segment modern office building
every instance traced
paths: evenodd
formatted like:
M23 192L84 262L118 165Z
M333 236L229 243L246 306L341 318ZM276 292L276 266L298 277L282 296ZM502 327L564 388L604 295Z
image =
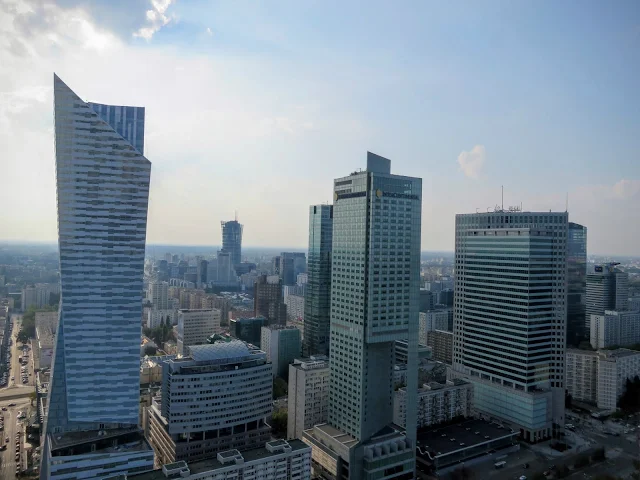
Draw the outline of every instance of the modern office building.
M232 479L271 480L311 480L311 449L305 444L299 440L274 440L268 442L262 447L240 452L236 449L220 452L213 458L197 462L189 462L179 461L171 464L165 465L159 470L131 477L130 480L165 480L169 478L178 478L188 480L228 480Z
M432 355L432 359L438 361L451 365L453 361L453 340L454 336L453 332L445 330L435 330L428 333L427 342L427 346L431 349Z
M287 439L297 438L302 439L303 431L312 428L316 425L326 423L328 416L329 377L329 362L326 356L321 355L302 359L297 359L289 366L288 389L288 414Z
M285 325L287 316L286 309L283 298L282 280L278 276L272 275L273 276L262 275L258 277L254 286L254 316L264 316L268 321L269 325Z
M444 384L433 382L424 385L418 390L417 413L417 429L435 426L462 417L470 417L473 403L473 384L460 379L455 379ZM405 428L406 422L407 387L401 387L394 393L394 423Z
M143 156L144 124L144 108L86 104L58 77L54 75L55 141L61 296L57 330L48 396L48 412L44 428L45 436L40 474L43 479L73 478L82 479L152 469L153 453L138 429L139 411L139 353L147 211L151 163Z
M282 252L280 256L274 258L273 262L274 270L274 274L278 274L282 280L284 286L295 285L297 281L297 276L302 273L306 273L306 255L302 252Z
M230 334L237 339L247 342L259 347L261 346L261 334L262 328L268 324L266 318L262 317L254 317L250 318L242 318L230 319L229 324Z
M608 263L610 264L596 265L590 268L587 274L586 285L585 330L588 334L591 330L591 323L592 315L604 315L607 310L622 312L628 310L628 297L629 293L628 282L628 273L622 271L617 267L618 263Z
M563 432L565 391L564 376L566 336L566 295L568 214L564 212L523 212L516 208L504 210L498 208L493 212L457 215L456 220L453 370L456 377L468 379L474 384L474 408L484 417L497 420L519 432L524 441L536 442Z
M592 315L590 325L590 343L593 348L598 349L609 348L613 346L624 347L632 346L640 343L640 312L624 311L626 312L610 311L606 310L603 315Z
M222 252L230 254L230 261L232 266L239 265L242 261L242 243L243 225L241 224L236 219L232 221L221 221L222 229Z
M314 467L325 475L353 480L368 478L413 478L415 462L418 326L420 283L421 179L390 174L390 160L368 152L366 169L334 180L330 332L331 341L329 409L328 423L304 432L303 439L313 446ZM408 391L406 432L393 427L393 352L396 340L409 339L408 354Z
M436 295L429 290L425 289L421 289L420 292L420 307L419 305L420 312L426 312L434 309L436 303Z
M169 286L167 282L150 282L148 288L148 299L152 305L152 309L157 310L169 310L169 299L168 292Z
M304 331L303 351L305 355L329 355L330 307L331 281L331 262L333 223L333 205L315 205L309 207L309 238L308 261L308 273L305 298Z
M244 450L263 446L270 438L270 427L265 423L272 410L272 382L271 367L264 352L249 347L243 341L235 341L193 346L188 357L174 359L163 362L163 376L161 399L154 399L149 410L148 438L155 451L157 465L164 465L183 460L189 463L215 457L216 453L232 449Z
M208 284L209 279L208 278L208 272L209 262L206 260L199 260L197 263L197 286L200 287Z
M594 351L574 349L567 349L566 354L566 364L565 368L566 384L567 391L571 396L573 400L589 403L595 405L597 401L597 382L598 360L598 352Z
M207 339L212 335L221 332L220 321L220 310L216 309L199 309L195 310L185 309L180 309L178 313L177 342L178 353L183 354L187 354L190 347L196 345L203 345L207 343Z
M286 380L288 378L289 366L301 353L301 333L299 329L292 326L271 325L262 327L261 332L260 348L266 353L268 361L272 363L273 377L280 377Z
M567 344L577 347L581 341L587 340L589 333L587 321L585 317L586 305L587 252L587 228L569 221L567 243Z

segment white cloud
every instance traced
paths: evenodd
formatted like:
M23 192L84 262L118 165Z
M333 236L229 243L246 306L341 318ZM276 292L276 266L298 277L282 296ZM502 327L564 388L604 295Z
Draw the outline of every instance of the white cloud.
M476 145L469 151L464 151L460 153L457 160L460 168L467 177L474 178L478 178L484 165L486 154L484 145Z
M612 190L614 195L619 198L629 198L634 196L640 192L640 180L630 179L622 179L612 186Z
M133 36L143 38L146 40L150 40L154 34L171 21L171 17L166 14L167 10L171 4L173 0L151 0L151 4L152 8L146 11L147 25L143 26L137 31L133 33Z

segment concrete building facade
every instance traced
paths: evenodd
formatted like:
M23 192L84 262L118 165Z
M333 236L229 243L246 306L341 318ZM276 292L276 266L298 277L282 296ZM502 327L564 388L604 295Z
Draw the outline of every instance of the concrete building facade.
M312 428L316 425L326 423L328 415L329 375L329 364L327 356L313 356L309 358L297 359L289 366L288 389L288 415L287 438L291 439L295 438L302 439L303 431Z
M566 356L566 364L565 371L567 391L574 400L588 403L596 405L597 400L597 382L598 360L598 352L585 350L571 349L567 349Z
M155 451L157 464L161 465L183 460L189 462L203 460L214 456L219 452L231 449L243 450L262 446L270 437L270 427L265 423L272 410L272 380L271 367L264 352L249 348L243 341L235 341L192 346L188 357L169 360L163 363L162 399L154 399L149 412L149 440Z
M448 422L459 417L471 417L473 402L473 384L456 378L452 381L448 381L445 385L433 382L423 385L418 391L417 428L420 429ZM402 427L406 427L406 404L407 390L404 386L394 393L394 423Z
M590 325L590 342L593 348L597 349L608 348L613 346L624 347L640 344L640 312L631 312L605 311L604 315L592 315Z
M217 333L221 333L220 320L220 310L216 309L203 309L191 310L186 309L178 311L177 340L178 353L183 354L188 354L188 348L195 345L202 345L207 343L207 339L212 335Z

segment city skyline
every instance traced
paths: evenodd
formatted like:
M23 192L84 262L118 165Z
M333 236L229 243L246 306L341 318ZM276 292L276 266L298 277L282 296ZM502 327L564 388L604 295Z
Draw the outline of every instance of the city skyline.
M570 220L589 227L589 253L636 255L640 225L628 221L640 196L640 170L634 142L640 101L633 85L638 63L637 4L624 2L612 13L593 1L578 8L546 2L530 5L449 6L417 3L394 9L373 1L364 9L351 5L337 13L336 5L310 6L210 6L172 2L94 2L87 6L75 1L41 4L5 0L0 7L0 61L12 75L0 75L0 138L7 181L0 198L8 207L1 215L3 241L54 240L56 235L50 76L54 70L72 84L85 85L86 100L145 105L153 115L145 130L146 148L154 160L154 180L150 195L148 242L201 245L220 244L218 221L232 218L236 209L245 228L245 244L269 247L285 243L304 250L307 236L307 206L331 199L331 175L367 148L393 158L401 171L424 179L422 251L453 251L454 215L500 204L500 186L505 185L505 205L522 204L527 211L564 211L568 191ZM214 218L216 222L193 222L192 218ZM238 185L254 185L237 196ZM385 26L383 38L371 33Z

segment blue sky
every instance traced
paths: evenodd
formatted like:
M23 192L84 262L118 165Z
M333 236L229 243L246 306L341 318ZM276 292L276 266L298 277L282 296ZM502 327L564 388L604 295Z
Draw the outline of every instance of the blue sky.
M105 102L147 106L146 154L153 163L148 242L218 245L221 221L239 211L247 244L306 246L308 205L330 200L332 179L364 165L367 149L392 159L392 172L423 177L423 249L453 250L453 215L485 209L500 202L500 186L505 185L505 204L523 204L526 209L564 209L568 192L570 219L589 226L589 253L639 254L640 212L640 92L640 2L446 2L310 1L238 2L171 0L91 1L0 0L0 63L10 66L0 74L0 145L6 145L2 161L11 187L0 191L0 200L15 207L0 213L0 239L54 240L55 236L55 188L51 108L51 71L55 71L84 99Z

